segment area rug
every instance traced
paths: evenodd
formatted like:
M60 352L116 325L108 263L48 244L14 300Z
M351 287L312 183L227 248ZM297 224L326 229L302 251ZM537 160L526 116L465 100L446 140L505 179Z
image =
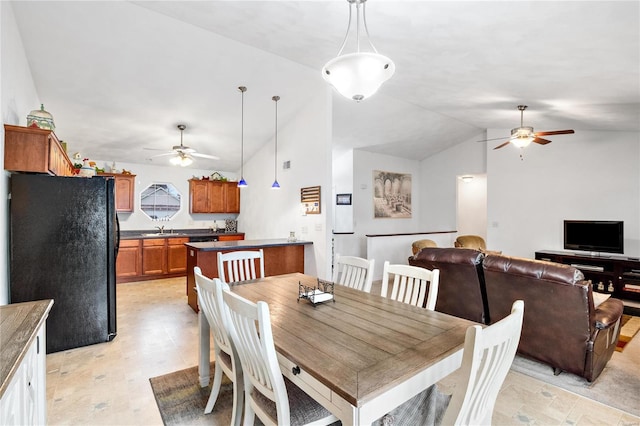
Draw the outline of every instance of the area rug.
M640 355L640 337L636 336L625 347L624 352L614 352L611 359L600 375L595 381L590 383L584 378L565 372L555 376L552 367L517 355L512 366L513 370L574 393L616 408L636 416L640 416Z
M199 382L197 366L149 379L164 425L168 426L179 425L230 425L233 403L233 384L224 374L221 391L212 413L205 415L204 411L211 389L213 372L215 367L212 362L211 367L211 377L209 386L201 388Z
M621 327L620 336L616 347L616 351L622 352L626 346L637 333L640 329L640 317L627 315L623 315L621 322Z

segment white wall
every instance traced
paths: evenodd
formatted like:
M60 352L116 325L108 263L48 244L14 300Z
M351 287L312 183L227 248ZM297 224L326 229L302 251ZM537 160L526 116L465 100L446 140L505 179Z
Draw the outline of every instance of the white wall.
M347 239L341 237L341 243L346 247L356 248L354 252L336 250L337 254L367 257L367 234L407 233L412 232L428 231L432 229L425 229L419 219L422 194L420 180L421 182L419 161L356 150L353 153L353 197L354 235ZM373 170L412 174L412 218L374 218L373 185Z
M29 65L25 56L22 41L16 23L11 3L7 2L0 2L0 17L1 21L0 34L1 41L0 54L1 61L0 66L1 81L0 95L1 101L0 110L4 124L26 125L26 117L30 111L39 108L40 101L33 82ZM8 249L9 239L8 233L9 225L8 202L5 195L4 201L0 203L0 242L0 294L0 305L8 303L9 293ZM2 166L3 171L0 181L0 194L8 194L8 174ZM4 162L4 130L0 137L0 161Z
M639 257L640 250L640 132L610 132L584 131L576 129L575 135L554 136L553 143L544 146L532 145L524 150L524 158L520 161L518 149L511 146L495 151L488 147L487 173L488 177L488 241L493 249L501 250L506 254L532 258L536 249L563 250L563 219L601 220L624 220L625 255ZM486 137L491 138L509 134L509 130L490 130Z
M294 230L298 239L313 242L313 255L305 258L305 272L326 279L330 278L330 267L329 246L331 230L328 224L332 223L331 194L331 91L320 78L317 84L309 89L307 106L298 112L295 118L278 129L278 180L281 186L281 190L272 190L271 185L274 179L274 141L270 141L244 164L244 176L249 186L241 190L241 212L239 216L239 230L246 233L246 237L252 239L275 238L287 238L290 232ZM321 185L321 214L303 215L301 210L300 193L301 188ZM290 160L290 169L282 170L282 163ZM279 103L284 103L287 99L281 99Z
M126 169L135 175L134 213L118 212L121 230L153 230L155 226L164 226L166 230L173 229L186 229L207 228L213 225L214 220L235 219L238 214L189 214L189 185L188 180L194 177L200 178L204 176L209 176L217 170L185 168L178 166L137 164L120 162L115 165L119 169ZM140 210L140 196L143 190L153 183L172 183L180 193L182 206L180 211L170 220L165 222L158 222L152 220ZM97 166L109 171L112 164L111 160L95 160ZM231 180L237 179L236 172L217 171L222 175ZM82 153L90 158L91 153Z
M457 227L458 235L478 235L482 237L486 240L487 226L487 179L485 174L481 174L471 175L467 174L464 176L473 176L472 180L466 182L459 178L457 180Z
M483 134L459 144L423 160L420 164L420 186L421 190L420 219L421 228L433 231L449 231L457 229L457 198L456 194L458 181L457 176L472 174L484 174L486 170L486 143L479 143L475 141L485 138Z

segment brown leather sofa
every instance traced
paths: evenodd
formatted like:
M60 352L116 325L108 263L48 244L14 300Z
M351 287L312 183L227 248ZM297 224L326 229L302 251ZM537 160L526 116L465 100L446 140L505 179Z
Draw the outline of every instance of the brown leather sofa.
M459 248L435 248L427 247L421 249L417 255L409 258L409 265L423 267L431 270L436 268L440 270L439 287L435 310L458 317L485 324L489 323L488 312L486 308L486 299L485 288L482 271L482 261L485 255L478 250Z
M542 261L490 254L483 259L483 271L489 310L492 324L509 315L513 300L524 300L524 318L518 353L553 366L556 374L565 371L584 377L591 382L597 378L613 354L619 335L623 304L619 299L608 298L596 308L594 304L591 284L585 280L582 272L571 266Z

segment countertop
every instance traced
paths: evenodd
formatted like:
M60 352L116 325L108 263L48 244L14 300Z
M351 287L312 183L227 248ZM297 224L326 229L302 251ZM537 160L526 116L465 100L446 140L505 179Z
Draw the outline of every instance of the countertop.
M302 245L313 244L313 241L306 241L298 240L292 243L285 238L281 239L273 239L251 240L224 241L214 242L201 242L185 243L185 246L193 248L200 251L219 251L232 248L232 249L239 248L260 248L280 246Z
M160 238L199 237L230 235L235 236L240 235L244 235L244 233L238 232L211 231L207 229L165 229L164 233L159 234L157 229L151 230L135 230L121 231L120 237L122 240L135 239Z
M41 325L45 321L54 302L52 299L10 304L0 306L0 398L1 398L30 346L32 341ZM45 350L43 345L40 350Z

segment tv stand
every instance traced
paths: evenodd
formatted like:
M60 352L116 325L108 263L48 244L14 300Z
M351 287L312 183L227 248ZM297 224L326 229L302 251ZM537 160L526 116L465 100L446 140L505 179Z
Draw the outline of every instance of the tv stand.
M543 260L570 265L582 271L586 279L592 282L594 291L611 294L618 299L640 301L640 259L623 256L594 256L587 253L583 254L558 251L537 251L534 256L538 260Z

